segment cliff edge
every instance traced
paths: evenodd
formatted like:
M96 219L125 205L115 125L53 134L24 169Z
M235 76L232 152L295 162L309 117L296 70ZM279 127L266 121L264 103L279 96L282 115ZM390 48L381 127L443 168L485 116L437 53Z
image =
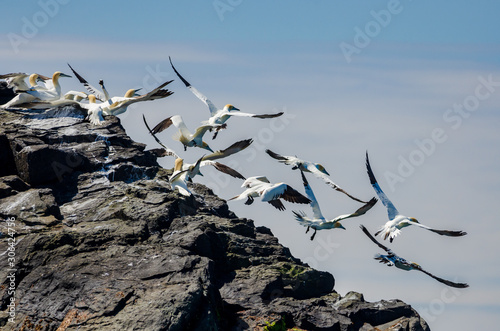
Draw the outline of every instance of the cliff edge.
M408 305L398 300L366 302L361 294L352 291L342 297L334 291L334 277L328 273L315 270L294 257L266 227L255 227L252 220L236 217L224 201L203 185L191 184L195 197L186 198L171 190L167 178L171 171L159 167L155 154L145 150L145 145L131 140L116 117L108 116L103 127L95 127L84 120L84 115L78 108L66 107L39 113L0 109L0 329L8 330L332 330L429 330L425 321Z

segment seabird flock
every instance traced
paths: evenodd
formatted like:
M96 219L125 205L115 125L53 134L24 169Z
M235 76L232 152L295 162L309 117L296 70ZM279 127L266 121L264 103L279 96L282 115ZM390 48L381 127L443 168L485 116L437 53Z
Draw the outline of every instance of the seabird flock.
M372 208L378 200L374 196L368 202L355 197L334 183L323 165L300 159L296 156L283 156L266 148L266 153L278 162L291 166L292 170L299 170L304 185L305 195L283 182L273 184L264 176L245 177L237 171L215 160L228 157L250 146L252 139L241 140L222 150L215 151L202 139L207 131L213 132L212 140L216 138L220 130L227 129L227 121L234 116L264 119L279 117L283 112L272 114L254 114L242 112L230 103L221 108L215 106L211 101L188 82L177 70L169 57L171 67L177 76L191 92L207 106L211 116L191 133L180 115L169 116L151 129L143 114L143 121L148 131L162 148L152 150L158 157L171 156L175 158L174 168L169 178L172 190L176 189L183 196L189 197L193 195L187 184L197 175L203 176L199 168L210 165L226 174L244 181L241 187L245 189L242 193L228 200L245 200L245 205L251 205L257 197L281 211L286 210L282 200L293 203L310 204L312 211L312 218L302 211L293 211L293 215L299 223L307 228L306 233L312 228L314 232L309 239L313 240L318 230L344 228L340 221L350 218L362 216ZM72 77L57 70L51 78L39 74L13 73L0 75L1 83L15 96L4 104L0 105L0 109L44 109L70 105L78 106L87 113L86 119L95 127L105 124L105 116L116 116L126 111L128 106L137 102L161 99L170 96L173 92L164 88L174 80L165 82L149 92L142 95L138 93L140 89L129 89L122 97L118 96L110 97L101 79L99 83L100 89L92 86L68 64L74 75L85 88L87 92L71 91L62 94L59 78ZM411 225L425 229L441 235L455 237L468 234L462 231L438 230L419 223L415 218L402 215L381 189L371 168L368 153L366 153L366 166L369 180L377 195L387 210L389 220L374 234L392 242L400 234L402 229ZM305 173L311 173L335 190L362 204L354 213L340 215L330 220L325 219L320 209L319 204L307 179ZM433 275L414 262L409 262L395 254L392 250L378 242L363 225L359 225L365 235L381 249L385 251L387 255L376 254L375 259L382 263L404 270L418 270L446 285L458 288L466 288L468 284L449 281ZM185 152L188 147L197 147L212 152L201 157L193 164L186 163L176 152L162 143L157 134L167 129L173 125L177 130L174 140L182 142Z

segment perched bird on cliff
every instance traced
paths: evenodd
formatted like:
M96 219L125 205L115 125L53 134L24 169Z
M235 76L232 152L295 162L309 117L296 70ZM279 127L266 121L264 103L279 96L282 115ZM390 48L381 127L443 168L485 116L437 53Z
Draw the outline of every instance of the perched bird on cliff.
M296 157L292 156L283 156L276 153L266 148L266 153L270 156L278 161L287 165L291 165L293 170L299 169L302 171L311 173L318 178L322 179L327 184L336 190L343 193L352 199L359 202L364 203L368 203L351 195L341 188L336 184L327 176L331 176L322 165L318 163L315 163L300 159Z
M123 97L119 96L110 97L102 79L99 82L102 92L102 93L96 88L88 83L85 79L72 68L68 62L68 65L77 78L91 94L95 95L97 100L102 101L101 107L105 115L118 115L124 113L130 105L137 102L161 99L169 96L173 94L173 92L167 89L163 89L166 85L170 84L173 80L165 82L146 94L140 95L138 93L142 88L128 90Z
M255 197L261 197L262 202L267 202L276 208L281 211L285 210L285 207L280 199L283 199L289 202L307 204L311 202L311 200L304 196L287 184L282 182L274 184L270 183L268 179L264 176L254 176L245 180L241 187L246 187L247 189L239 195L228 200L246 200L245 204L249 205L253 203Z
M31 88L27 90L21 91L18 92L29 94L34 97L36 101L47 102L54 101L60 99L62 95L61 91L61 87L58 80L62 77L72 77L59 71L57 71L53 74L52 79L45 81L46 89Z
M157 124L151 131L155 134L161 132L169 127L173 124L178 130L178 133L173 136L173 139L181 142L184 146L184 150L186 151L188 147L197 147L208 150L212 152L213 151L206 142L202 141L203 135L209 130L213 128L218 127L213 125L203 125L197 128L193 135L188 129L180 115L175 115L170 117L169 117Z
M80 107L87 109L88 113L87 118L93 125L102 125L104 121L103 115L103 111L100 105L96 103L96 97L92 94L88 96L89 102L88 104L80 103Z
M0 79L4 79L7 83L7 87L12 88L14 92L18 92L18 90L24 91L36 86L37 86L39 81L44 82L50 80L50 78L36 73L29 75L25 73L10 73L8 74L0 75ZM28 78L29 85L25 82L26 78Z
M169 182L171 186L172 190L178 189L181 194L187 196L191 196L192 192L187 188L187 182L197 173L199 173L199 169L202 158L198 159L196 163L192 165L188 165L183 170L183 159L178 157L175 161L174 171L169 178Z
M307 217L305 213L301 211L300 212L292 211L297 221L302 225L307 227L306 234L311 227L315 230L311 237L312 241L316 234L317 230L328 229L334 229L336 228L345 229L339 221L349 218L363 215L374 206L378 199L373 198L367 203L353 213L340 215L331 220L326 220L321 212L319 204L316 199L312 189L309 184L302 170L300 170L305 190L308 198L311 200L310 205L313 211L313 218Z
M416 263L408 261L398 256L390 249L378 242L369 232L362 224L360 227L365 234L377 245L388 253L387 255L376 254L375 259L382 263L386 264L389 266L394 266L397 268L408 271L411 270L417 270L422 272L426 274L440 282L449 286L459 288L466 288L470 286L465 283L457 283L447 280L443 279L432 274L424 270L421 266Z
M27 74L21 73L2 75L1 74L0 78L4 78L7 83L7 87L11 88L17 94L6 103L0 106L3 109L30 103L38 99L37 98L27 93L22 93L22 92L30 89L37 90L46 90L46 87L38 84L38 82L44 82L50 78L35 73L28 76ZM25 83L25 78L29 77L29 86Z
M230 104L225 105L223 109L218 109L207 97L202 94L188 82L182 77L173 65L170 56L169 60L173 69L176 74L182 81L189 90L198 98L204 103L206 104L209 109L211 117L206 121L201 122L204 125L218 125L214 134L213 139L215 139L219 130L227 127L225 123L231 116L250 117L264 119L277 117L283 115L283 112L278 113L274 114L264 114L260 115L240 112L239 109Z
M387 209L389 221L385 223L385 225L376 232L375 235L381 234L385 241L388 237L391 243L397 235L400 234L402 228L412 225L420 227L441 235L454 237L466 235L467 233L463 231L437 230L421 224L414 218L401 215L393 204L381 189L374 175L369 162L368 153L366 153L366 162L367 172L370 179L370 182L379 198Z

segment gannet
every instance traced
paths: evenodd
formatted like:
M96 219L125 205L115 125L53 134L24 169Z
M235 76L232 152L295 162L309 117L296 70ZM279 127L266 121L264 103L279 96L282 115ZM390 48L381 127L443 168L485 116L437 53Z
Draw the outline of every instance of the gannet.
M211 117L207 121L203 121L202 124L213 125L219 125L216 130L214 134L213 139L215 139L219 130L226 128L225 122L232 116L249 117L264 119L277 117L283 115L283 111L275 114L264 114L260 115L240 112L239 109L230 104L225 105L223 109L218 109L207 97L202 94L188 82L182 77L173 65L170 56L169 58L170 63L174 71L179 78L192 93L208 106L210 113Z
M311 227L315 230L311 237L312 241L316 234L317 230L328 229L334 229L336 228L345 229L340 221L348 218L360 216L364 214L374 206L378 199L374 198L353 213L340 215L331 220L326 220L321 212L319 204L316 199L312 189L309 184L302 170L300 170L304 186L307 196L311 201L310 205L313 211L313 218L307 217L305 213L301 211L300 212L292 211L297 221L302 225L307 227L306 234Z
M245 139L247 140L242 140L235 143L223 150L219 150L211 154L202 157L200 164L198 168L195 169L198 171L191 171L191 175L190 178L192 178L196 175L203 175L199 170L200 167L211 165L219 171L227 174L233 177L245 180L246 178L237 171L230 167L219 162L213 161L215 160L227 157L244 149L250 145L254 141L251 139ZM192 165L188 164L184 164L182 169L185 170Z
M96 103L96 99L95 95L91 94L92 95L88 95L89 104L80 103L80 107L87 109L88 113L87 118L91 124L96 125L102 125L104 121L103 115L103 111L100 105Z
M223 150L219 150L211 154L202 157L201 160L200 167L211 165L218 170L231 176L245 180L245 177L235 170L221 163L212 160L220 159L227 157L244 149L250 145L254 141L251 139L246 139L234 143L230 146ZM143 119L146 126L148 130L155 140L163 147L163 151L157 153L156 155L160 157L167 156L175 156L176 158L180 158L173 150L163 144L161 141L150 128L143 114ZM186 170L190 165L185 163L184 162L182 170ZM191 178L196 175L203 175L199 171L193 174Z
M30 89L35 90L43 90L47 89L44 86L38 85L38 82L43 82L49 79L48 77L37 74L36 73L29 75L29 88L24 80L27 76L27 74L21 73L14 74L9 74L0 76L0 77L9 77L5 79L8 87L13 88L13 92L18 93L10 100L6 104L0 105L0 109L1 108L5 109L24 104L28 104L38 99L37 98L27 93L22 92Z
M336 184L327 176L331 176L322 165L318 163L315 163L303 160L293 156L283 156L266 149L266 153L275 159L284 164L291 165L293 170L300 169L301 171L310 172L318 178L323 180L330 186L334 189L338 191L343 193L352 199L359 202L367 204L367 202L359 199L351 195L341 188Z
M135 96L139 89L129 89L126 93L124 97L113 97L109 99L113 104L103 108L104 113L107 115L118 115L124 113L131 104L138 102L155 100L164 98L169 96L173 94L173 92L167 89L162 88L169 84L174 80L170 80L162 84L151 91L143 95Z
M173 191L176 188L178 188L180 194L187 196L191 196L192 194L190 190L189 190L187 186L188 174L188 170L182 170L183 160L182 158L176 158L175 163L174 171L169 178L169 182Z
M70 90L63 95L62 99L69 100L71 100L79 102L85 99L89 99L88 98L89 95L83 92L76 91L72 90Z
M59 77L72 77L59 71L56 71L53 75L51 80L46 81L46 89L30 89L21 92L27 93L33 96L38 100L43 102L48 101L53 101L61 99L61 87L59 83Z
M389 221L385 223L385 225L376 232L375 235L381 234L385 240L389 237L390 243L400 233L402 228L412 225L417 226L442 235L456 237L465 235L468 233L461 231L437 230L421 224L414 218L401 215L379 186L371 168L367 151L366 154L366 166L371 185L372 185L379 198L387 209Z
M285 207L281 201L281 198L289 202L306 204L311 202L311 200L304 196L287 184L282 182L281 183L271 184L265 176L254 176L245 180L241 187L245 187L248 188L239 195L228 200L246 200L245 204L249 205L253 203L255 197L261 197L262 202L268 202L276 208L281 211L285 210Z
M169 127L173 124L178 130L177 134L173 136L173 139L181 142L184 146L184 150L187 150L187 147L197 147L209 150L209 151L213 152L206 142L202 141L203 136L207 130L217 127L213 125L203 125L197 128L193 134L188 130L181 116L179 115L174 115L162 121L155 126L152 131L155 134L161 132Z
M99 85L100 85L103 92L102 93L97 89L91 85L80 75L75 71L69 63L67 63L69 67L72 71L76 78L78 79L80 83L82 83L89 93L95 95L97 100L102 101L100 102L105 102L110 99L106 89L104 88L104 84L102 80L99 81Z
M382 263L386 264L389 266L394 266L397 268L408 271L411 270L417 270L422 272L426 274L440 282L449 286L459 288L466 288L470 286L465 283L457 283L447 280L443 279L432 274L424 270L421 266L416 263L408 261L398 256L390 249L383 245L375 239L363 225L360 225L360 227L365 234L377 245L388 253L387 255L376 254L375 259Z
M18 92L18 90L24 91L36 86L38 81L46 81L51 78L36 73L29 75L25 73L10 73L8 74L0 75L0 79L4 79L7 83L7 88L12 88L14 92ZM26 84L25 79L29 77L29 84L31 85Z
M174 93L166 89L161 89L172 82L172 80L162 84L148 93L139 96L138 92L143 88L131 89L128 90L123 97L119 96L110 97L102 79L99 82L102 92L102 93L96 88L88 83L84 78L73 69L68 62L68 65L77 78L91 94L96 95L96 99L102 101L101 107L105 115L118 115L125 112L130 104L141 101L146 101L164 98L169 96Z

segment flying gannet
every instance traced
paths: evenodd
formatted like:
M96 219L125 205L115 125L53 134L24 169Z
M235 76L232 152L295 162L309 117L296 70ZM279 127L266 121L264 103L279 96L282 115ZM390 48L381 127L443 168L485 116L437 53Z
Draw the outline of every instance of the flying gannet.
M413 270L417 270L422 272L442 283L452 287L461 288L466 288L470 286L465 283L457 283L447 280L443 279L432 274L424 270L421 266L416 263L408 261L398 256L390 249L378 242L369 232L362 224L360 227L365 234L377 245L388 253L387 255L376 254L375 259L382 263L407 271Z
M173 81L171 80L160 85L151 91L145 94L137 96L134 96L139 89L129 89L124 97L114 97L110 98L111 105L102 109L106 115L118 115L124 113L131 104L138 102L155 100L165 98L173 94L173 92L167 89L162 89Z
M254 176L245 180L241 187L245 187L248 188L239 195L228 200L246 200L245 204L249 205L253 203L255 197L261 197L262 202L267 202L276 208L281 211L285 210L285 207L281 201L281 198L289 202L307 204L311 202L311 200L304 196L287 184L282 182L281 183L271 184L265 176Z
M275 114L263 114L261 115L257 114L243 113L237 108L230 104L225 105L223 109L218 109L208 98L201 93L182 77L173 65L170 56L169 58L170 63L173 69L176 74L189 90L198 98L204 103L208 106L210 113L211 117L207 121L203 121L202 124L215 125L219 125L216 130L214 134L213 139L215 139L219 130L226 128L227 125L225 123L231 116L250 117L264 119L277 117L283 115L283 111Z
M221 172L228 174L236 178L239 178L245 180L246 178L237 171L230 167L223 164L219 162L213 161L215 160L227 157L244 149L248 147L253 141L252 139L246 139L234 143L230 146L223 150L219 150L211 154L201 157L200 167L211 165L215 168ZM150 128L143 114L143 119L146 126L148 130L155 140L163 147L163 151L156 153L157 156L174 156L177 158L181 158L173 150L163 144L155 134ZM183 163L182 170L187 170L190 164ZM198 172L192 174L191 178L197 175L203 176L199 170L198 166Z
M326 220L321 212L319 204L316 199L312 189L309 184L302 170L300 170L304 186L307 196L311 201L310 205L313 212L313 218L307 217L305 213L301 211L300 212L292 211L297 221L302 225L307 227L306 234L311 227L315 230L310 239L313 240L316 234L317 230L340 228L346 230L339 221L349 218L363 215L374 206L378 199L374 198L353 213L340 215L331 220Z
M437 230L421 224L414 218L401 215L393 204L381 189L375 177L371 168L367 151L366 154L366 166L371 185L372 185L379 198L387 209L389 221L385 223L385 225L376 232L375 235L381 234L385 240L389 237L391 243L397 235L400 234L402 228L412 225L420 227L436 233L442 235L456 237L466 235L467 233L463 231Z
M330 186L334 189L338 191L343 193L352 199L359 202L367 204L367 202L359 199L351 195L332 181L328 176L331 176L322 165L318 163L315 163L303 160L293 156L283 156L266 149L266 153L270 156L278 161L287 165L291 165L293 170L299 169L302 171L311 173L318 178L323 180Z
M184 146L184 150L186 151L188 147L197 147L209 150L209 151L213 152L213 151L206 142L202 141L203 136L207 131L216 127L217 126L211 125L203 125L197 128L193 134L188 130L181 116L179 115L175 115L170 117L169 117L157 124L151 131L155 134L161 132L169 127L173 124L178 130L177 134L173 136L173 139L181 142Z

